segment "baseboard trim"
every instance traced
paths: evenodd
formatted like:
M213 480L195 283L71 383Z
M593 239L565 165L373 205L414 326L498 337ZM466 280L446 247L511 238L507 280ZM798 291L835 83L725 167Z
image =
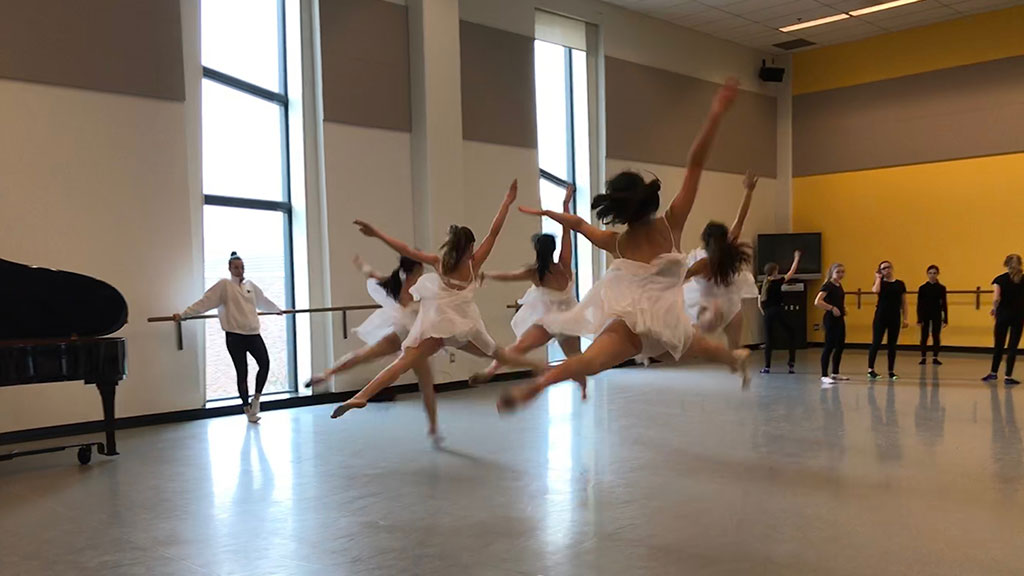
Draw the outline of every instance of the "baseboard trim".
M200 408L116 418L116 429L120 430L220 417L241 413L241 406L237 404L210 408ZM44 427L0 433L0 445L16 444L104 432L102 419L85 422ZM343 402L355 395L356 391L341 392L289 397L261 402L261 411L267 411ZM398 395L418 392L418 384L413 383L390 386L374 397L370 402L381 402L394 401ZM467 389L469 385L467 379L434 385L436 392L441 393ZM530 376L530 371L514 371L495 375L491 382L499 382L521 379Z
M940 349L942 353L965 353L991 355L994 351L992 347L958 346L944 346ZM845 343L845 349L866 350L870 348L870 343ZM920 345L901 344L897 346L898 351L920 352ZM816 342L808 343L808 348L822 348L824 343Z

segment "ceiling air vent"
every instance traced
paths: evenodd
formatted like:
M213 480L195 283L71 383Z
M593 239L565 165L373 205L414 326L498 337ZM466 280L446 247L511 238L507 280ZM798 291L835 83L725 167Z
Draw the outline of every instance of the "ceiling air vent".
M815 45L815 43L805 39L799 38L797 39L791 40L775 44L773 46L780 49L788 51Z

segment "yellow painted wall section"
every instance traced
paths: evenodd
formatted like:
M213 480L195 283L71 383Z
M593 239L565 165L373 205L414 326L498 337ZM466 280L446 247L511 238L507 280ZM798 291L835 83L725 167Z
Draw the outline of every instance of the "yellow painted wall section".
M793 93L798 94L825 90L1009 57L1024 55L1024 5L1008 9L986 13L842 44L796 53L793 57Z
M1010 252L1024 253L1024 153L882 169L795 178L793 184L793 232L822 232L823 268L838 260L848 267L844 286L848 294L859 288L870 291L877 265L883 258L893 261L897 275L912 292L926 280L926 266L936 263L941 269L940 281L950 289L990 288L991 280L1002 271L1003 258ZM981 310L976 310L973 295L950 296L950 326L943 336L943 344L959 346L992 346L991 295L983 296ZM856 297L848 295L848 343L870 343L875 297L864 297L862 309L856 310ZM908 295L912 326L899 337L902 344L916 344L919 338L914 316L915 298ZM822 342L822 333L812 329L822 318L816 309L809 313L809 340ZM821 284L808 286L810 303Z

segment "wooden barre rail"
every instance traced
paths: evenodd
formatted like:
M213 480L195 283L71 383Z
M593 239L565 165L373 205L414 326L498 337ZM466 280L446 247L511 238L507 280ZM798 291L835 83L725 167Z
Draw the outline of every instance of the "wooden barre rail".
M329 307L290 310L284 313L291 314L335 312L342 312L342 320L343 338L348 339L348 328L347 313L353 311L361 311L379 309L380 305L360 305ZM218 315L205 315L193 316L176 321L173 316L159 316L147 318L147 322L153 323L166 322L174 322L175 324L177 347L179 351L183 350L183 339L181 325L183 321L218 318ZM270 312L258 312L258 316L270 316L279 315L278 313Z
M972 290L947 290L947 296L961 294L974 295L976 310L980 310L981 306L981 294L992 294L994 290L982 290L979 286ZM846 295L855 295L857 299L857 309L862 309L862 296L878 296L873 291L864 291L859 288L854 292L850 292ZM917 292L908 290L906 294L916 296Z

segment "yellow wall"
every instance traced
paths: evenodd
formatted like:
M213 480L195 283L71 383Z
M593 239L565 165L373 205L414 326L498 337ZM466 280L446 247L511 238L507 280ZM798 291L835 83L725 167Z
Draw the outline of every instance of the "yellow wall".
M942 269L941 281L950 289L990 288L990 280L1002 271L1003 256L1011 252L1024 253L1024 153L963 160L797 178L793 184L793 232L823 232L823 265L840 260L848 269L844 285L848 293L860 288L869 292L877 263L883 259L892 260L898 275L912 291L924 281L926 266L935 263ZM975 311L973 295L950 297L951 326L945 334L943 344L963 346L991 346L991 322L988 315L992 296L983 297L981 311ZM874 299L866 296L862 310L856 310L856 298L848 296L848 342L869 342ZM912 344L920 337L914 325L900 336L901 343ZM821 342L821 332L810 331L812 325L821 321L817 311L809 315L809 338ZM913 321L914 298L907 297Z
M793 93L798 94L849 86L935 70L1016 56L1024 54L1024 5L1004 10L986 13L913 29L878 36L859 41L795 53L793 59Z

